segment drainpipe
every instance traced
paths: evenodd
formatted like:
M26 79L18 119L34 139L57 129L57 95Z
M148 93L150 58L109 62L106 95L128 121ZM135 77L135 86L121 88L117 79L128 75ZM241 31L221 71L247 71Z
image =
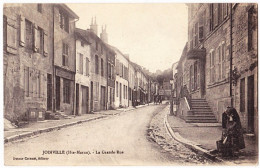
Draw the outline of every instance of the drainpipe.
M54 37L55 33L54 35L55 29L54 31L55 27L55 21L54 17L55 19L54 15L55 17L55 12L54 8L55 4L54 3L52 7L53 9L52 8L53 12L52 10L53 18L53 25L51 26L53 26L52 30L53 28L52 42L53 40L52 48L53 52L52 50L53 54L52 52L53 57L52 62L53 69L52 82L52 112L56 112L56 94L55 90L56 92L55 78L56 74L55 76L56 71L55 66L55 60L54 62L55 56L55 48L54 50L55 46L54 39L55 39Z
M233 107L233 103L232 88L232 63L233 51L232 47L233 49L232 44L233 46L232 33L232 25L233 27L232 22L232 18L233 20L232 15L232 2L230 5L230 93L231 103L231 107Z

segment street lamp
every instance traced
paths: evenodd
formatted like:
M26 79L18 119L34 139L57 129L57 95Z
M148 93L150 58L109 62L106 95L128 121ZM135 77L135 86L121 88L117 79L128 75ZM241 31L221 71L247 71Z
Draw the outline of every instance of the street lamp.
M174 81L172 80L170 80L171 88L171 92L170 105L170 114L171 116L174 115L173 110L173 90L172 85L173 87Z

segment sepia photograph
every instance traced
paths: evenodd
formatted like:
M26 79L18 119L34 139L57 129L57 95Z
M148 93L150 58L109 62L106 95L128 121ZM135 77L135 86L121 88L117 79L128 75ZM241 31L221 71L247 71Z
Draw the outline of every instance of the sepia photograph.
M217 2L206 3L194 2L190 3L164 2L103 2L65 3L53 2L49 3L37 1L28 3L22 2L2 2L3 18L3 58L2 62L3 78L3 156L4 166L259 166L258 144L259 140L258 126L258 2L231 3Z

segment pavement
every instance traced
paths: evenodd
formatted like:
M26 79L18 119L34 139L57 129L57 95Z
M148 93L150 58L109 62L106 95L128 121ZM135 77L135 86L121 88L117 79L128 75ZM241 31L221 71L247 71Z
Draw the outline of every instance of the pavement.
M244 138L246 147L245 149L239 151L238 157L232 158L224 158L217 154L213 155L211 151L216 150L216 141L220 139L222 134L222 128L220 123L187 123L182 119L178 117L174 116L170 116L168 111L166 118L166 125L170 126L170 131L177 140L202 153L219 161L223 161L229 164L241 164L239 165L258 164L258 145L257 141L251 138L244 134Z
M105 111L94 112L94 114L84 114L80 116L72 116L71 115L69 119L51 120L47 120L34 122L30 122L30 123L23 126L24 127L16 128L9 128L11 129L4 130L4 142L6 143L17 140L32 136L46 132L48 132L66 127L71 126L85 122L86 122L103 118L105 118L112 115L119 115L120 113L133 110L137 108L141 108L147 106L147 104L145 105L141 105L136 107L136 108L132 107L122 108L114 110L103 110Z

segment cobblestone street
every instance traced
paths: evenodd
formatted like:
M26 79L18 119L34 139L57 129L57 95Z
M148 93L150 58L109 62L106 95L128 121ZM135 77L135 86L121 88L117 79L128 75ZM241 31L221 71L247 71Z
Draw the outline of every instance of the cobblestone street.
M206 158L195 153L189 149L187 148L182 144L171 138L166 129L163 122L166 115L169 111L167 106L166 108L157 114L155 116L152 120L150 124L150 128L148 130L149 139L155 142L162 147L165 151L170 153L174 158L174 160L180 164L185 164L189 165L200 164L206 165L214 163L212 161Z

